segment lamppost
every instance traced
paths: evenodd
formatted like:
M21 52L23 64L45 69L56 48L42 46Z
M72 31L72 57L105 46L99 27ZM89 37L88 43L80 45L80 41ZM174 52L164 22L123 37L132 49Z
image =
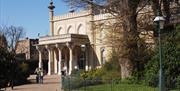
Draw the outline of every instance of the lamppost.
M164 17L159 15L159 10L157 14L157 15L154 20L155 23L156 21L158 28L158 35L159 49L159 63L160 67L159 72L159 90L161 91L165 91L165 86L163 73L162 64L162 55L161 42L161 29L165 28L164 27L164 23L165 21Z
M82 58L83 62L83 67L84 69L86 64L85 55L85 48L86 46L85 45L81 45L81 49L83 53L82 56L83 54L83 60Z

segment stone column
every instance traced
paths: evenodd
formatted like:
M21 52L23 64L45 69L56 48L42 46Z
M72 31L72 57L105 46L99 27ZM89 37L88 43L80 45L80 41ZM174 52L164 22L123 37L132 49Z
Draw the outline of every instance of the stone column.
M40 50L38 51L39 53L39 68L42 68L42 55Z
M66 44L69 49L69 73L68 73L70 76L73 69L73 46L74 48L73 44L67 43Z
M42 68L42 64L43 66L42 61L42 55L41 50L37 45L36 48L38 50L39 56L39 60L38 67L41 68Z
M61 75L61 67L62 55L61 50L62 52L63 47L58 45L57 43L56 45L57 50L58 49L59 58L58 65L58 75Z
M58 52L54 51L54 72L55 74L59 72L58 71L57 66L58 66L57 61L57 53Z
M51 48L49 48L46 44L46 48L48 51L48 75L51 75L51 66L52 56L52 52Z
M65 73L68 74L68 69L67 65L68 59L67 52L65 55L65 59L64 63Z

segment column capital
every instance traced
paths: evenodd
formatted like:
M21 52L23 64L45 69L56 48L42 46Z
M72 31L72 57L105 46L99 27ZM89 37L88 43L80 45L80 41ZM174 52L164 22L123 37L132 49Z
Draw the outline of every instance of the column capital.
M88 43L84 45L87 47L90 47L90 44Z
M41 46L37 45L36 44L36 48L40 53L43 49Z
M45 47L47 50L51 50L53 48L49 45L45 45Z
M68 48L72 49L76 46L71 42L67 42L66 45Z
M62 50L64 46L57 44L55 44L55 46L58 50Z

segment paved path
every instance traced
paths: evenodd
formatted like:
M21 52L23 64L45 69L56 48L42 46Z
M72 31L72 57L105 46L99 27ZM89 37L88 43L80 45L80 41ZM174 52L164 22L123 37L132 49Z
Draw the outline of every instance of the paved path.
M35 75L31 75L28 79L34 83L24 85L16 86L15 85L14 90L11 90L11 88L7 88L6 91L61 91L60 88L60 76L57 75L47 76L44 77L44 83L42 84L36 84L35 81Z

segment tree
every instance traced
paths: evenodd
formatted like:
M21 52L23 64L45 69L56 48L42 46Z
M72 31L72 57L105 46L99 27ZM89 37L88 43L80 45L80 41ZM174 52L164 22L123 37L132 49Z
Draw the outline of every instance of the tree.
M89 4L92 5L93 8L102 9L106 9L107 12L113 15L113 16L116 20L116 23L110 26L115 26L116 30L115 31L121 32L121 40L119 42L121 41L122 44L117 46L124 52L122 53L121 51L119 54L119 62L122 69L121 71L122 77L122 78L126 78L129 77L133 68L133 64L134 58L132 57L135 57L134 53L137 49L137 43L136 43L139 38L138 36L139 34L137 30L137 20L136 20L138 12L139 12L138 6L144 3L141 3L142 1L144 2L144 0L135 0L131 1L127 0L93 0L95 1L89 0L64 0L72 5L78 6L82 5L84 7Z
M3 33L0 32L0 47L2 47L6 48L7 46L7 41ZM0 30L1 30L1 29L0 28Z
M10 27L6 26L1 26L1 31L7 40L7 42L8 46L7 44L9 51L10 51L15 54L16 46L17 48L17 43L19 40L19 39L24 37L25 33L23 27L9 26Z
M112 36L110 37L111 41L115 41L116 45L112 47L119 49L120 51L119 53L118 51L119 57L119 63L122 69L121 70L122 78L126 78L131 76L133 69L136 69L138 65L134 65L134 64L138 64L139 61L143 60L139 53L143 53L144 52L140 52L141 48L139 43L142 43L142 39L138 36L142 31L140 30L146 30L144 31L151 29L153 30L152 25L153 19L152 19L154 15L156 15L157 10L158 10L163 14L165 15L167 20L165 24L168 24L171 17L171 12L175 10L171 9L173 6L178 7L179 3L179 0L172 1L166 0L93 0L63 0L68 3L69 3L69 5L82 8L89 8L90 5L92 8L96 10L105 9L107 13L110 13L116 21L112 24L110 25L111 30L117 32L115 33L119 35L114 36L118 39L111 38ZM138 18L141 13L144 13L145 16L150 14L151 18L147 17L142 20L142 19L137 20L139 19ZM146 13L144 8L148 8L151 12ZM169 3L175 3L178 5L172 4L172 5ZM155 12L152 15L152 11ZM152 7L152 10L149 8ZM149 19L148 21L145 19ZM144 65L144 62L143 64L140 65ZM95 13L95 11L92 12ZM143 22L146 21L146 23ZM145 26L148 25L150 26Z
M17 82L24 81L25 78L27 78L27 73L25 76L24 73L26 73L22 70L26 67L19 67L24 64L18 64L16 59L16 55L15 51L17 46L17 41L18 43L19 39L23 37L24 33L23 28L21 27L10 26L10 27L5 26L1 26L0 29L0 35L1 33L0 39L0 43L1 43L0 45L2 45L4 46L0 46L0 68L1 72L0 77L0 82L2 81L3 83L0 83L1 84L2 84L2 87L6 87L8 82L11 82L9 83L14 84L15 79L16 81ZM17 74L18 78L16 78L16 76ZM18 69L18 73L17 71Z
M178 27L170 32L163 34L163 38L162 43L163 43L162 50L162 54L163 54L162 58L163 62L163 66L165 78L166 87L171 88L180 88L180 68L179 70L180 64L180 46L180 26L178 26ZM159 59L158 46L155 47L156 51L154 52L154 56L152 58L148 63L146 66L146 74L145 79L146 77L146 83L148 83L148 85L155 86L157 86L158 80L159 63Z

